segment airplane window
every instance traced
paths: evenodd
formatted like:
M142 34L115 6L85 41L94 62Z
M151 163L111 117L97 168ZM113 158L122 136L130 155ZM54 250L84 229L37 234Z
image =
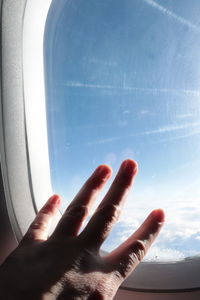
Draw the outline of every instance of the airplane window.
M104 1L79 0L75 1L52 1L46 24L44 46L47 114L51 175L54 192L61 194L64 200L63 210L96 166L102 163L110 164L115 172L123 159L131 157L139 163L139 172L133 189L126 203L123 213L103 249L110 250L128 237L152 209L161 207L166 211L167 221L157 241L145 259L149 261L178 261L198 254L200 247L200 175L200 37L200 2L196 0L187 1L143 0L108 0Z

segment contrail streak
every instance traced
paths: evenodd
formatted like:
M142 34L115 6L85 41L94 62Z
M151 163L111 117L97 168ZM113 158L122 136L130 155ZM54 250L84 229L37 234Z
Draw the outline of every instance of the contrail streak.
M129 91L133 91L138 92L136 91L142 92L151 93L153 94L168 93L180 95L187 95L199 97L200 95L200 90L177 89L161 88L146 88L127 86L126 85L120 86L107 85L97 84L93 84L77 82L73 82L69 81L69 82L64 83L64 86L75 88L79 88L98 89L113 90L117 90L124 91L122 90ZM143 0L145 1L147 0Z
M128 138L133 137L137 137L146 135L159 134L165 133L172 132L179 130L190 128L198 127L200 126L200 122L194 122L192 123L187 123L180 125L168 126L164 126L153 130L145 131L139 133L127 135L128 136L112 137L103 139L95 141L92 141L87 143L88 146L92 145L108 143L117 141ZM193 131L193 132L173 138L171 139L185 138L193 135L197 135L200 134L200 131ZM168 139L163 140L161 141L168 141Z
M161 5L156 2L157 1L151 0L142 0L145 2L149 5L153 7L161 12L166 15L172 18L177 21L183 25L188 27L192 29L200 32L200 28L196 25L187 20L182 17L177 15L173 12Z
M199 122L187 123L179 125L167 126L161 127L157 129L153 130L147 131L140 133L140 135L147 135L152 134L163 133L175 131L189 128L194 127L199 127L200 125L200 120Z
M186 137L191 137L196 135L200 135L200 130L196 130L198 131L194 131L187 133L189 134L179 135L178 136L169 138L163 139L160 140L155 142L156 144L159 143L167 142L171 141L175 141L181 139L188 138Z

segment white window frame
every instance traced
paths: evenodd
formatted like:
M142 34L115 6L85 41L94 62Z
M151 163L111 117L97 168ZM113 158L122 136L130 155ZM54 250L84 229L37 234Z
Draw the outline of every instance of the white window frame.
M8 210L10 218L16 238L19 240L25 232L33 219L37 211L52 192L50 174L48 150L47 127L45 101L43 43L45 24L49 8L52 0L2 0L2 86L1 143L1 159ZM200 258L199 256L179 262L161 263L145 262L140 264L132 275L122 284L122 289L139 291L147 293L152 292L179 292L200 290Z

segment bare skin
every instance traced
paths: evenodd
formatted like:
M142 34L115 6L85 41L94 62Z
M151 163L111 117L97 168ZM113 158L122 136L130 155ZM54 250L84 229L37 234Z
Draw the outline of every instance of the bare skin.
M132 160L126 160L122 164L108 192L100 204L83 231L79 234L80 227L88 214L90 208L103 186L111 175L111 169L106 165L99 166L87 181L66 210L52 235L48 238L48 225L58 210L60 203L59 195L53 195L39 212L19 245L0 267L0 292L2 299L11 300L26 299L43 300L47 299L70 300L112 300L120 285L136 267L142 259L157 236L164 222L164 212L160 209L152 211L140 228L115 250L103 257L100 254L100 247L109 234L113 225L118 219L121 209L128 192L132 185L137 171L137 164Z

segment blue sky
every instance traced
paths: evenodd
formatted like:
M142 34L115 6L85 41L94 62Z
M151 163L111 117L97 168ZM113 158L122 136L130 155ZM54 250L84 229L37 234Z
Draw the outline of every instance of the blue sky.
M62 194L64 201L63 210L96 166L102 163L110 164L115 174L122 160L131 157L138 162L140 170L133 190L128 199L121 220L114 229L109 240L105 245L105 249L111 249L125 239L141 222L152 209L160 207L165 209L167 216L167 223L158 241L148 256L152 259L158 258L168 260L174 260L197 254L200 249L200 178L199 174L200 166L200 57L200 24L199 20L200 4L198 0L166 1L143 0L67 1L53 1L46 25L45 40L45 66L49 145L52 180L54 192Z

